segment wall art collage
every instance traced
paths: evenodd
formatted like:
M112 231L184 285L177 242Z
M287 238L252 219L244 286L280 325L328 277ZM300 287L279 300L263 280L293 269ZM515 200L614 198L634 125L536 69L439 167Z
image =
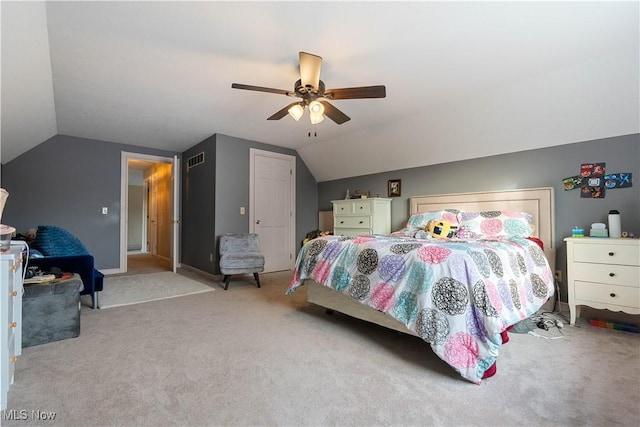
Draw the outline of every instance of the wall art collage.
M606 173L606 164L604 163L586 163L581 165L580 174L562 179L565 191L580 189L580 198L604 198L607 190L630 187L632 186L632 173Z

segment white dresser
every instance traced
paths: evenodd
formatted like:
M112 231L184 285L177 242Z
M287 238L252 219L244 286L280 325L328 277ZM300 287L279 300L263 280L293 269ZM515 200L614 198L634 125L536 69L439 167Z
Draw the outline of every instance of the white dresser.
M333 206L334 226L334 235L352 236L370 234L389 234L391 231L391 199L383 198L368 198L366 199L352 199L332 201Z
M12 245L9 250L0 253L0 321L2 325L0 329L0 411L7 408L7 395L10 386L13 382L15 365L17 358L21 353L22 343L22 294L23 290L22 277L22 245Z
M583 238L565 238L567 249L567 266L568 300L570 311L570 322L572 326L580 315L580 306L585 305L599 309L606 309L634 314L640 314L640 239L610 238Z

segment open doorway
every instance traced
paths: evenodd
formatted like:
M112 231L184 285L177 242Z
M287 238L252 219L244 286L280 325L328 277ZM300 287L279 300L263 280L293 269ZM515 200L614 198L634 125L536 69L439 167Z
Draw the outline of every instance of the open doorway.
M121 272L129 274L141 274L164 271L169 271L173 269L175 253L173 229L175 224L174 213L174 159L133 153L123 153L122 199L121 250Z

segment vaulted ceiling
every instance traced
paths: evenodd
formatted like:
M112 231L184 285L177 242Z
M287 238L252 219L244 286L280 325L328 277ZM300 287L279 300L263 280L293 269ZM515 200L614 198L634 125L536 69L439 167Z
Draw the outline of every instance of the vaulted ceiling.
M2 102L1 159L4 164L57 133L181 152L215 133L296 149L319 181L460 160L639 132L639 2L615 2L145 2L4 2L0 4L2 16ZM309 52L323 57L321 78L329 88L386 84L387 98L331 101L352 119L340 126L328 119L314 127L306 116L297 123L288 116L274 122L265 119L294 100L283 95L231 89L232 82L290 90L299 77L298 51Z

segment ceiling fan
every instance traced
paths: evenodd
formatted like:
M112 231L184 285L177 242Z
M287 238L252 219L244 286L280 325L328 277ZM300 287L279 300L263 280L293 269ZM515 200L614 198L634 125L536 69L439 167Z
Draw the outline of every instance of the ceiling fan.
M385 85L368 86L332 89L325 89L325 84L320 78L322 57L304 52L299 52L300 79L296 81L293 91L234 83L231 88L279 94L302 99L288 105L267 118L267 120L279 120L288 114L297 121L302 117L305 107L309 108L311 124L317 124L324 120L325 115L339 125L350 120L348 116L331 104L328 100L383 98L387 95Z

